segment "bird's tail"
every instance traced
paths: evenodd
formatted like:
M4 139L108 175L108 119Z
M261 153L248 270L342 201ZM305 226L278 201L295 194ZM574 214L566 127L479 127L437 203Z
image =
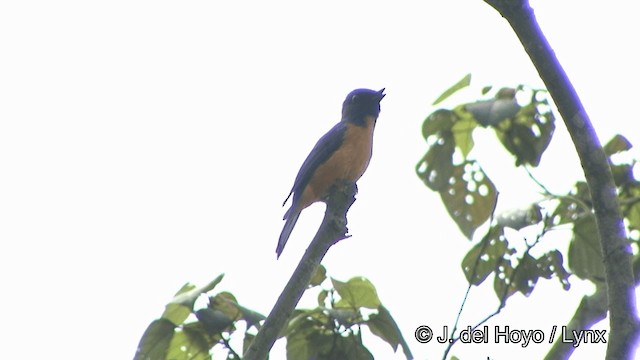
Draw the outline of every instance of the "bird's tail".
M296 209L292 206L286 213L284 218L286 219L284 227L280 235L278 243L276 250L277 258L279 258L299 217L301 212L300 210Z

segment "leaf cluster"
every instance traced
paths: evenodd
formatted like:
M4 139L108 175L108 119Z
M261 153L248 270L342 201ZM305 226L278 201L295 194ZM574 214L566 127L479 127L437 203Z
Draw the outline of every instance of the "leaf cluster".
M296 309L282 335L287 338L287 358L292 359L374 359L372 355L362 342L362 329L367 327L370 332L379 337L390 345L395 352L400 344L407 358L412 358L409 348L403 338L398 326L390 313L382 303L373 284L368 280L362 277L354 277L345 282L326 277L326 270L321 265L310 284L310 288L316 287L320 288L317 298L317 307L310 309ZM319 287L325 280L330 280L331 288L326 289Z
M416 165L416 174L431 189L440 193L443 202L448 212L466 237L472 240L475 230L489 219L498 194L496 187L477 161L469 156L474 147L473 132L479 128L491 128L507 151L515 157L516 166L526 165L537 166L552 137L555 127L555 119L550 109L549 103L545 90L535 89L527 90L521 85L515 88L504 88L497 91L493 98L457 106L452 109L439 109L429 115L423 123L422 134L429 147L427 152ZM438 103L469 84L471 75L468 75L442 94L435 103ZM527 101L522 106L517 99L517 94L528 95ZM492 87L485 87L481 92L486 95Z
M423 135L429 146L427 153L416 165L417 176L431 189L440 193L443 202L452 218L466 237L471 240L476 229L492 218L498 191L477 160L468 158L474 146L472 132L479 127L492 128L505 149L515 157L515 165L523 167L542 190L545 198L520 210L499 216L496 222L490 222L487 232L478 243L472 246L462 261L462 270L471 286L478 286L493 274L493 287L502 307L510 296L518 292L526 296L530 295L539 279L556 277L565 291L570 288L569 278L571 274L599 285L604 283L603 260L588 185L579 180L567 194L554 194L532 176L528 168L537 166L553 135L555 120L544 90L528 90L527 102L521 105L516 100L516 95L526 88L521 85L513 89L505 88L498 91L493 99L459 105L451 109L438 109L427 117L423 125ZM637 242L640 232L640 183L633 175L635 160L615 162L614 158L628 151L633 145L624 137L618 134L604 146L617 188L621 208L630 236L629 241ZM531 250L543 240L548 233L559 228L569 229L572 233L569 248L565 254L557 247L534 257ZM468 75L442 94L436 104L469 84ZM491 88L486 86L481 93L486 94ZM531 229L537 229L537 234L531 237ZM514 230L509 232L510 236L506 236L506 228Z
M239 354L230 347L229 340L230 336L236 331L236 324L241 321L246 322L243 348L246 349L254 336L248 332L251 327L259 328L261 321L265 319L263 315L239 305L235 297L229 292L221 292L213 296L209 296L207 306L196 310L195 305L198 298L214 289L224 276L220 275L206 286L198 288L191 284L185 284L176 294L171 302L166 305L165 310L160 318L155 320L148 326L139 343L134 360L160 359L211 360L211 349L219 345L227 350L227 359L240 359ZM196 321L188 321L191 314L195 315Z
M374 359L372 355L362 342L362 328L366 329L386 342L396 351L400 345L408 359L412 356L397 324L387 309L380 300L373 284L363 277L355 277L345 282L327 277L325 268L320 264L306 290L319 289L316 309L295 309L280 337L287 337L287 359ZM255 337L250 331L254 326L259 331L265 316L240 305L233 294L224 291L207 297L207 306L196 309L196 300L212 291L222 279L221 275L209 283L199 288L191 284L185 284L167 305L161 317L150 324L140 340L134 360L155 360L159 359L184 360L211 360L211 350L217 346L226 351L226 359L240 359ZM242 352L236 352L230 345L231 338L238 338L237 326L240 321L245 323ZM329 288L321 288L322 283L331 283Z

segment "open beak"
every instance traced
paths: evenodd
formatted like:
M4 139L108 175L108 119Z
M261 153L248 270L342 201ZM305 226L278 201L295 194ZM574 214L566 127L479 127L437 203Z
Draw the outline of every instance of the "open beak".
M383 88L377 92L379 95L378 101L380 101L384 98L386 94L384 94L384 92L385 88Z

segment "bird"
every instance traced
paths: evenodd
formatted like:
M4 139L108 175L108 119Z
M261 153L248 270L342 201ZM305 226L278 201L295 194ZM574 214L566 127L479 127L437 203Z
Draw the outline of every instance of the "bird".
M380 102L385 97L384 88L378 91L360 88L354 90L348 94L343 103L341 120L319 139L301 166L289 194L283 203L284 207L293 194L292 203L283 218L286 222L280 235L276 250L277 258L279 258L302 211L315 202L323 201L331 187L338 181L345 181L356 182L365 172L371 160L374 128L380 112Z

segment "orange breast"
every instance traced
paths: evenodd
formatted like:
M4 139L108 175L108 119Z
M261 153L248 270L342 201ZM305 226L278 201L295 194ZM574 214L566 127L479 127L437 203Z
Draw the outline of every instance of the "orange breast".
M315 202L319 201L325 196L332 185L338 180L345 180L355 182L361 177L368 167L372 154L373 134L375 123L374 117L367 117L365 127L349 124L345 134L343 143L333 155L325 162L317 168L311 180L303 192L301 199L301 210Z

